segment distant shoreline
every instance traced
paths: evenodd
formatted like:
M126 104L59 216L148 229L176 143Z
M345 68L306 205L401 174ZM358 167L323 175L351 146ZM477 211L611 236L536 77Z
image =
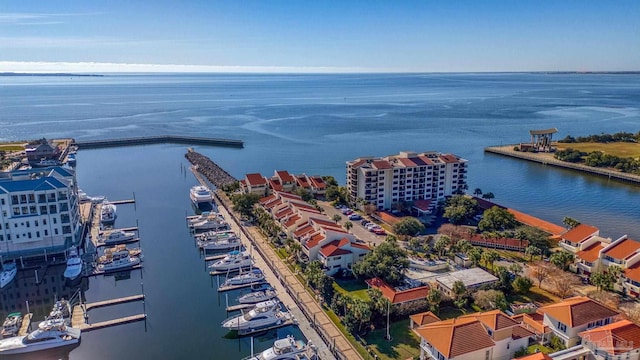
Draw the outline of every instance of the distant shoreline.
M34 73L4 72L0 72L0 76L58 76L62 77L63 76L68 77L66 76L88 77L102 77L106 75L98 74L87 74L65 73Z

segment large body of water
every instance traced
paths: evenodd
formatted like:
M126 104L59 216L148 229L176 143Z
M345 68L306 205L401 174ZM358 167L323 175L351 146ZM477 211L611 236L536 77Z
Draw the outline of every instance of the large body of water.
M344 184L346 161L365 155L385 156L404 150L453 152L469 160L468 187L494 192L497 202L556 223L566 215L601 228L601 235L615 238L624 234L640 240L640 187L484 153L485 146L529 141L528 129L559 128L558 137L640 130L640 75L567 74L405 74L396 75L119 75L100 77L0 77L0 140L71 137L81 140L167 134L224 137L245 140L245 149L197 147L198 151L206 155L238 178L251 171L270 175L275 169L334 176ZM134 191L139 204L120 206L118 226L139 224L145 254L144 269L133 273L130 279L117 281L112 277L90 279L86 296L91 301L139 293L144 282L149 318L146 331L143 322L83 334L82 345L70 353L70 359L123 359L238 358L249 354L248 340L227 340L219 326L224 314L224 299L218 296L186 230L183 217L191 212L187 190L196 182L191 175L181 173L186 147L174 145L160 145L81 151L78 156L78 182L91 195L104 194L113 199L130 198ZM91 321L142 312L142 304L130 304L91 312ZM255 348L266 348L276 334L266 334Z

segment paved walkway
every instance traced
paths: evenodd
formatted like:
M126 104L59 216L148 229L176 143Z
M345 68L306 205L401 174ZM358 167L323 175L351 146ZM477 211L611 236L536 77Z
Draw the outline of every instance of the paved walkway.
M318 346L318 353L321 359L363 359L322 309L320 305L304 287L296 276L278 256L256 226L252 226L245 224L241 225L238 217L232 210L232 206L229 200L222 191L216 192L217 200L223 204L219 209L224 215L235 220L232 226L240 234L242 239L252 244L262 257L257 257L258 266L265 264L268 268L263 266L260 268L272 270L267 272L267 280L278 289L279 297L291 311L299 322L300 328L308 339Z

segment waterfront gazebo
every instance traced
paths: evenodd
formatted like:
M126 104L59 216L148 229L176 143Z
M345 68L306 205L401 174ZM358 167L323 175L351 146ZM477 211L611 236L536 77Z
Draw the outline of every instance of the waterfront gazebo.
M531 136L531 146L535 151L550 152L552 151L551 142L552 144L552 135L558 132L557 128L549 128L551 129L539 130L530 130L529 132Z

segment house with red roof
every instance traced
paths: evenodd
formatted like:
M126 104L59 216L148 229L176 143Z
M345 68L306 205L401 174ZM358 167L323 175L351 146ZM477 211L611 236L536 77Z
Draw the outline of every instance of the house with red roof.
M288 171L284 170L276 170L275 172L274 170L274 175L271 179L275 179L281 184L282 190L280 191L290 192L294 190L295 186L295 180L294 178Z
M308 182L309 183L311 192L315 195L321 195L321 196L325 194L327 186L324 180L321 176L307 176Z
M597 359L631 359L636 360L640 359L640 326L628 320L623 320L582 332L579 334L582 339L582 343L584 347L590 349Z
M363 244L351 241L350 239L346 237L340 240L334 240L321 246L318 253L318 260L323 263L326 275L334 275L341 269L350 269L353 264L363 259L366 254L370 252L370 248Z
M574 254L581 250L583 250L592 245L600 241L598 237L599 233L599 228L585 224L579 224L560 235L560 240L559 244L566 250Z
M250 174L246 174L245 177L241 183L242 190L246 193L252 193L257 194L261 196L267 196L269 192L268 180L265 177L258 173L254 173Z
M369 287L380 290L383 296L389 300L390 304L395 305L418 301L425 302L430 290L430 286L420 284L420 286L408 286L404 285L396 288L390 285L383 280L377 277L365 281ZM440 319L430 312L418 314L416 315L426 315L430 314L429 316L431 320L440 321ZM414 320L421 325L426 325L425 321L429 323L428 319L420 318L422 319L412 318L412 323Z
M484 359L488 360L511 359L517 350L528 346L534 334L523 327L500 310L495 310L486 312L471 314L453 319L431 322L412 330L420 337L421 359L442 359L469 360Z

